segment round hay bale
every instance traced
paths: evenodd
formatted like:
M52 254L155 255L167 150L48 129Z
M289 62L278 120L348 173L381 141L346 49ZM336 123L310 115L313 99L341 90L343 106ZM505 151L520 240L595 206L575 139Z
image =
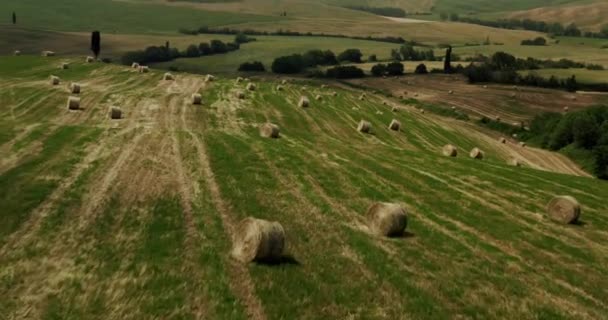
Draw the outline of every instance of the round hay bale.
M384 114L383 113L383 112L378 110L378 112L377 110L375 114L380 115Z
M268 261L279 260L282 256L285 244L285 232L280 223L249 217L241 221L238 225L235 234L234 245L232 251L232 257L244 263L248 263L254 261Z
M359 132L366 133L370 133L372 127L370 122L363 120L361 120L358 125L357 129Z
M360 96L359 96L358 100L362 101L366 98L362 95Z
M50 57L55 56L55 52L51 51L42 51L42 56L46 57Z
M323 99L321 95L316 95L315 98L315 100L320 101Z
M255 91L256 89L256 85L253 83L249 82L246 87L247 90L251 91Z
M56 76L52 75L50 77L50 84L53 85L59 85L60 81L60 78Z
M236 79L236 83L241 83L243 80L243 78L241 77L237 77Z
M414 97L418 97L419 95L420 94L416 93L415 92Z
M563 224L569 224L576 223L580 217L581 209L580 205L576 199L570 196L555 196L547 205L547 213L549 218L554 221Z
M61 64L61 69L65 70L68 69L69 69L69 64L64 62L64 63Z
M389 104L385 101L382 101L382 105L386 106Z
M570 100L575 101L577 100L577 97L575 96L570 96Z
M237 91L235 94L238 99L245 99L246 95L245 97L245 92L243 91Z
M451 107L452 111L456 111L456 107L454 106Z
M283 91L284 89L285 88L281 85L277 85L276 90L279 91Z
M455 92L453 90L449 90L448 92L449 94L453 94Z
M521 166L521 165L520 161L516 158L512 158L507 161L507 163L508 165L517 167Z
M302 96L299 101L298 104L299 107L303 107L304 108L309 107L310 102L308 98L304 96Z
M302 89L304 91L308 90L307 86L303 86Z
M393 106L391 110L393 112L398 112L398 108L394 106Z
M250 79L248 78L244 78L243 81L246 82L250 82Z
M174 80L174 76L170 73L165 73L163 76L163 80L167 81L171 81Z
M88 63L90 63L94 62L95 59L93 58L95 57L87 56L85 61Z
M563 111L567 113L569 111L569 107L567 106L563 108Z
M135 62L133 62L131 66L132 69L139 69L140 66L139 63Z
M513 135L512 133L512 137L515 139L519 138L518 137L518 134L514 133Z
M522 147L526 147L526 143L522 141L523 142L519 142L519 145Z
M280 130L278 126L274 124L270 123L266 123L261 126L260 127L260 136L267 138L278 138Z
M333 93L332 91L330 95L333 97L336 97L337 96L337 92L333 91Z
M501 120L500 116L496 116L495 119L496 122L500 122Z
M389 129L395 131L400 131L401 124L398 120L394 119L390 122L389 127Z
M487 85L483 85L483 88L486 89L489 87Z
M213 75L209 74L207 74L205 78L205 82L212 82L216 79L215 78Z
M202 104L202 95L198 93L194 93L193 95L192 93L192 104L194 105L198 105Z
M442 152L444 156L451 157L456 157L458 153L458 151L456 147L450 144L446 144L442 149Z
M21 55L21 51L17 50L14 51L14 56L20 56Z
M69 110L79 110L80 108L80 99L81 98L77 97L70 96L69 98L68 96L67 106Z
M371 205L367 210L366 214L370 231L374 234L387 237L398 236L403 234L407 226L407 212L401 205L394 203L386 203L378 202Z
M475 147L470 151L469 156L474 159L478 159L480 160L484 158L484 153L479 148Z
M281 81L282 86L283 85L286 85L287 83L287 82L285 79Z
M116 106L112 106L110 109L110 118L113 119L121 119L122 117L122 112L121 108L120 108Z
M147 66L140 66L139 71L139 73L148 73L149 71L149 67Z
M507 141L506 138L502 137L500 137L499 140L500 143L505 144L506 144Z
M327 85L323 84L324 85L321 85L322 90L323 89L327 88Z
M70 92L73 94L80 94L81 92L81 85L78 83L71 83L70 88Z

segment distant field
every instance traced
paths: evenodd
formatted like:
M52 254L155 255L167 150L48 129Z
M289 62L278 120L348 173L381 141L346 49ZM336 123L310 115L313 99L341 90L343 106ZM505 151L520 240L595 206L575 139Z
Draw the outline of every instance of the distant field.
M559 22L563 24L576 23L576 25L586 30L599 31L603 25L608 24L608 2L604 1L597 1L587 4L588 1L580 4L551 7L544 7L530 10L513 12L507 16L511 18L539 20L550 22Z
M196 28L202 25L214 26L246 22L278 21L290 18L273 17L258 15L244 14L233 12L217 12L194 10L184 7L178 7L155 4L102 0L53 0L52 5L45 0L1 0L0 5L0 11L6 14L6 22L9 22L9 13L13 11L17 13L19 27L35 28L46 30L73 31L88 31L99 30L103 32L122 33L176 33L179 27Z
M435 11L442 12L469 13L492 12L500 12L529 9L541 7L584 2L589 0L511 0L507 1L485 0L435 0Z
M608 44L608 40L591 39L581 38L557 38L561 41L557 45L553 43L547 46L522 46L518 44L513 44L481 46L459 47L455 48L454 52L461 55L473 55L480 54L489 55L498 51L502 51L510 53L522 58L529 57L533 57L543 59L557 59L566 58L581 62L601 64L608 67L608 50L600 48L603 44Z
M197 58L183 58L170 62L157 64L156 66L166 68L169 66L175 66L182 70L187 70L191 72L204 73L234 73L240 64L244 62L257 60L263 62L269 71L271 64L275 57L298 53L303 53L311 49L332 50L336 55L346 49L353 48L357 48L361 50L365 58L372 54L376 54L379 59L385 59L389 57L391 49L399 48L398 44L360 40L320 37L294 37L272 36L256 36L257 41L242 45L240 50L226 54L208 56Z
M576 69L542 69L538 70L530 71L545 77L555 76L559 78L566 78L575 75L578 82L585 83L608 83L608 70L604 70L598 71L599 70Z

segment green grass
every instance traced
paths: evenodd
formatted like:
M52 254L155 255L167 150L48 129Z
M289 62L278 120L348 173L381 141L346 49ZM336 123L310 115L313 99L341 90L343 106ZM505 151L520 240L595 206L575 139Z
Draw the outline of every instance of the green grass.
M68 0L57 0L51 5L42 0L8 0L0 2L0 12L16 12L19 26L47 30L72 31L87 31L98 30L104 33L176 33L179 27L190 28L197 28L202 25L215 26L234 24L245 22L264 22L280 20L280 17L221 12L204 11L190 8L147 3L134 3L119 1L93 0L81 0L76 2Z
M402 319L581 319L601 319L606 312L606 241L608 187L605 181L545 171L507 166L505 148L469 121L460 121L443 106L424 106L408 100L397 114L381 104L383 97L368 93L366 101L358 101L358 87L323 88L311 81L292 81L281 94L275 90L277 81L257 81L258 88L241 101L234 98L235 80L223 76L205 86L198 77L176 72L176 85L159 81L161 73L135 74L114 66L95 64L92 70L74 70L73 78L98 76L86 95L92 107L77 114L19 114L9 122L18 133L27 125L44 122L22 138L23 145L9 150L12 154L40 141L42 151L29 153L18 164L0 176L0 211L7 226L0 235L8 238L75 168L82 165L86 146L100 146L99 156L81 171L60 197L51 201L39 228L26 233L0 260L0 297L0 312L10 316L27 307L32 317L47 319L119 318L244 319L250 317L242 294L258 299L268 319ZM227 224L249 216L279 221L287 231L286 263L272 265L251 263L240 269L254 286L248 289L235 277L229 254L232 239ZM408 210L408 233L405 237L385 239L367 233L365 211L375 201L402 202ZM549 222L544 213L546 202L556 194L572 194L584 205L580 225L562 226ZM29 71L13 71L0 86L15 83L17 92L29 92L17 81L43 81L54 60ZM115 123L106 119L105 105L119 97L127 117ZM259 137L258 125L270 121L282 128L279 140ZM297 98L319 94L325 98L305 109L296 107ZM441 157L439 148L447 143L455 144L462 153L456 158ZM465 151L478 145L487 153L483 162L468 158ZM372 134L359 134L355 128L361 118L372 122ZM204 103L201 107L188 104L192 91L201 91ZM10 96L0 113L21 104L19 96ZM403 130L395 133L385 128L393 118L402 122ZM424 116L409 105L431 108ZM209 163L204 162L199 145L204 146ZM212 177L205 175L205 165L210 165ZM112 97L105 90L112 86ZM47 126L49 132L38 135Z
M547 6L553 6L567 4L580 3L585 1L577 0L531 0L498 1L480 0L437 0L435 4L435 11L440 12L452 13L489 12L499 12L523 10Z

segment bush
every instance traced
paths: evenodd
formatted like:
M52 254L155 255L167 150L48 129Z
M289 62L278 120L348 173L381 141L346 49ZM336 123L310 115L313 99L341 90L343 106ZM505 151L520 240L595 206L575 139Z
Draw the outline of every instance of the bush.
M190 45L186 50L185 54L183 55L186 57L190 57L190 58L194 57L198 57L201 56L200 52L197 46L195 45Z
M328 77L340 79L357 78L361 78L365 76L363 70L354 66L337 66L327 70L326 75Z
M387 66L384 64L376 64L371 68L371 72L373 76L382 76L386 74L387 70Z
M320 65L336 65L338 62L335 55L332 51L328 50L324 51L320 50L311 50L304 53L303 58L306 67L314 67Z
M235 36L234 43L241 44L242 44L255 41L257 40L254 38L249 37L243 33L239 33Z
M377 61L377 57L374 53L373 55L370 55L368 59L368 62L375 62Z
M271 68L274 73L289 74L293 74L301 72L305 67L303 56L299 54L295 54L293 55L280 57L275 59L272 64Z
M264 66L261 62L257 61L252 61L254 62L247 62L243 63L239 66L238 71L251 72L262 72L266 71Z
M404 66L402 63L398 62L390 62L386 67L386 72L387 74L392 76L403 75L404 73Z
M361 63L362 61L361 59L363 55L359 49L347 49L338 55L337 60L341 62L344 61L357 63Z
M521 41L521 45L530 46L545 46L547 42L545 38L541 37L536 37L538 38L527 40L523 40Z
M427 68L425 64L420 64L416 67L415 72L417 74L428 74L428 72Z

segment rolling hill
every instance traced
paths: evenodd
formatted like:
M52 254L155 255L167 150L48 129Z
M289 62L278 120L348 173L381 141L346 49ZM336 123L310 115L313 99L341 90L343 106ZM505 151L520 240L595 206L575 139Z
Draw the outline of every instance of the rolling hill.
M412 319L601 319L608 313L608 283L604 267L608 262L608 188L606 182L594 179L561 154L518 145L515 139L500 144L498 135L472 123L420 112L414 105L369 91L362 101L357 86L297 80L287 82L283 91L276 90L281 79L252 79L258 89L246 91L245 84L223 76L209 83L199 76L177 72L175 81L164 81L157 71L142 74L128 67L85 62L81 57L4 57L0 61L0 154L0 213L0 314L11 319L247 319L317 319L321 318ZM287 234L287 253L279 264L241 264L229 256L237 222L249 216L281 222ZM401 203L409 212L407 232L403 237L383 238L369 233L364 211L377 200ZM579 224L563 226L548 220L544 207L553 196L563 194L575 196L584 208ZM82 85L80 110L66 108L67 84L74 81ZM259 127L269 121L281 127L279 139L260 138ZM460 149L457 158L442 157L440 148L448 142ZM475 146L486 152L483 160L470 159L466 153ZM371 122L371 134L360 133L355 129L361 119ZM120 106L124 114L121 120L110 120L109 107ZM310 108L298 108L297 101L302 95L311 98ZM403 129L393 132L386 127L393 118L400 121ZM191 105L192 93L201 93L203 105ZM61 85L51 86L47 80L51 74L61 77ZM521 168L507 165L514 156L524 164ZM69 70L59 69L61 62L70 62ZM246 92L243 100L235 96L241 90Z

